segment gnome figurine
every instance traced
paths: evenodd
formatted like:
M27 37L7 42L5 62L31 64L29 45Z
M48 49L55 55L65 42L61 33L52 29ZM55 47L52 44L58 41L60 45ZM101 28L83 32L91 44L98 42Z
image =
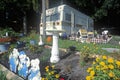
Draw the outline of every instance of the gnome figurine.
M21 54L20 56L19 54L19 61L20 59L18 66L18 74L24 78L26 79L28 75L28 68L30 65L30 61L29 56L28 58L25 54Z
M14 48L12 52L9 56L9 58L10 70L16 73L17 71L18 59L19 54L18 49Z
M40 62L39 59L34 59L32 60L31 61L31 67L29 71L29 73L28 80L41 80L41 77L39 65Z

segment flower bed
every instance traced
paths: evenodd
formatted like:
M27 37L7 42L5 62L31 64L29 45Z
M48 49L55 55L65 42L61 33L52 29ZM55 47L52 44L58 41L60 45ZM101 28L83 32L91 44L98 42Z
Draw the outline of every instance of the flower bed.
M101 57L95 58L97 59L93 62L92 67L88 68L87 72L90 74L86 77L86 80L120 80L120 61L112 58L112 57L103 56Z

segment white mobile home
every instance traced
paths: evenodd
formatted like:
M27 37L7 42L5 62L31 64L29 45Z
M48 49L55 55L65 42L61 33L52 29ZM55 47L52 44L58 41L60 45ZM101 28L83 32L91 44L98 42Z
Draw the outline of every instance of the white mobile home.
M46 10L46 29L54 28L59 29L64 29L67 34L69 35L73 33L77 33L80 29L86 29L88 31L93 31L93 24L94 22L92 18L88 16L73 8L67 5L60 5L60 6L49 9ZM41 33L42 35L42 24L40 29ZM50 33L47 33L47 35L50 35Z

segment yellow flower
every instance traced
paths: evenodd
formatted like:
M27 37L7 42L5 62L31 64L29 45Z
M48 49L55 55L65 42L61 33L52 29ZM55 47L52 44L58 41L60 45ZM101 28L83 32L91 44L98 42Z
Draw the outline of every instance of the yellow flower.
M52 76L54 73L54 71L51 71Z
M111 69L114 69L114 66L110 64L110 65L107 66Z
M104 70L102 71L105 73L108 71Z
M100 70L100 66L97 65L96 68L98 70Z
M91 80L94 80L94 76L91 76Z
M94 76L95 74L94 70L93 72L92 70L90 73L91 76Z
M50 69L46 69L46 72L50 71L48 70Z
M96 60L98 62L100 58L97 57Z
M87 72L89 72L93 69L91 68L89 68L88 67Z
M91 76L86 76L86 80L91 80Z
M96 62L93 62L93 64L96 64Z
M110 76L108 77L114 77L114 73L112 72L111 71L108 75Z
M46 66L45 69L49 69L49 66Z
M85 48L86 48L86 46L82 46Z
M40 79L43 80L45 80L45 78Z
M58 78L61 76L58 74L56 74L55 77Z
M104 66L106 64L104 62L100 62L100 65Z
M104 65L103 69L108 69L108 66L106 65Z
M52 67L53 70L55 67L55 65L50 66Z
M107 59L107 57L106 56L102 56L103 59Z
M116 61L116 63L119 67L120 65L120 61Z
M40 80L49 80L47 78L43 78Z
M108 63L113 63L114 62L113 58L108 58Z
M47 73L49 70L49 66L46 66L45 69Z
M50 71L48 74L51 75Z

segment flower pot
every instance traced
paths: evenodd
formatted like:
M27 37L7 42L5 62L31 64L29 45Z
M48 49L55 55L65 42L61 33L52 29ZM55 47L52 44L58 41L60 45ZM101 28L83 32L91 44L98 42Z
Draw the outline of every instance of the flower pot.
M7 51L7 48L5 44L0 44L0 53L3 53Z
M34 40L30 40L30 44L32 45L35 45L36 43L36 41Z

